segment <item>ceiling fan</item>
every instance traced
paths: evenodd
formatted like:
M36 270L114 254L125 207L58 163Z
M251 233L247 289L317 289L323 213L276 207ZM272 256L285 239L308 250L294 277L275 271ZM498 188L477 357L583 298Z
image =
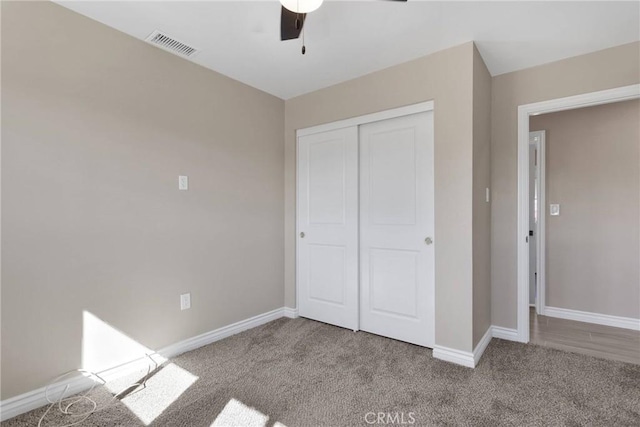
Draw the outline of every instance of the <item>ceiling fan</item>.
M306 48L304 44L304 35L303 28L307 13L317 10L322 4L324 0L280 0L281 6L281 41L299 38L301 33L303 37L302 54L306 54ZM394 1L406 2L408 0L391 0Z

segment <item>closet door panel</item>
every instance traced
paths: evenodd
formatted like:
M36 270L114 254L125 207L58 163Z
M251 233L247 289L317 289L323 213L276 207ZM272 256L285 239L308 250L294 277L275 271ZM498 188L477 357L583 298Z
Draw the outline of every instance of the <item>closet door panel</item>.
M405 317L411 319L416 319L418 314L417 303L419 295L419 287L417 270L418 264L418 251L379 249L372 248L369 252L370 267L369 276L371 291L369 301L371 311L375 313Z
M298 143L297 269L299 315L354 330L358 330L358 143L357 128L353 127L300 137Z
M433 112L428 112L367 124L360 127L360 262L361 274L360 297L360 328L366 331L420 345L431 347L434 343L434 248L433 117Z
M402 129L391 133L370 134L368 147L369 183L369 219L371 225L415 225L416 217L416 190L415 139L412 129Z

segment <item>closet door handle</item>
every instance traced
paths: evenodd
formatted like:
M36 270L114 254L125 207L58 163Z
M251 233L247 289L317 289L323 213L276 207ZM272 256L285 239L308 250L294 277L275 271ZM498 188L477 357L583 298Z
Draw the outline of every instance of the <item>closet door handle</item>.
M304 238L305 237L305 233L304 232L300 232L300 238Z
M433 243L433 239L431 237L427 237L425 238L425 242L427 245L431 245Z

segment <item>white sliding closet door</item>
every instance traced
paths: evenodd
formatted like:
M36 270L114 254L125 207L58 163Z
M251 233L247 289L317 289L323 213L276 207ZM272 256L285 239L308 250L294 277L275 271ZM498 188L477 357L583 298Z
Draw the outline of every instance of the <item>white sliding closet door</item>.
M358 133L357 126L300 137L298 141L297 276L299 296L299 312L301 316L351 329L358 330Z
M434 346L434 214L433 111L362 125L360 131L360 329L388 337L428 347Z

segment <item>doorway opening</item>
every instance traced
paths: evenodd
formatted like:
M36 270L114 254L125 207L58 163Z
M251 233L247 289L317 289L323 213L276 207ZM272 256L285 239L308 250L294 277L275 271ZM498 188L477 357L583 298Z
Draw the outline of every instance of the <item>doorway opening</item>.
M640 130L637 125L640 114L640 100L634 99L612 103L530 116L529 206L530 334L531 342L543 346L610 359L640 364L640 265Z
M546 214L553 215L560 210L560 206L552 206L542 201L545 196L544 185L539 181L544 180L544 173L538 179L538 193L532 196L531 192L536 192L536 184L530 186L531 166L531 148L530 117L538 115L612 103L640 98L640 85L632 85L614 89L523 105L518 108L518 224L517 263L517 336L516 340L525 343L530 341L531 292L531 283L535 282L534 292L535 310L547 315L550 307L545 304L548 297L545 293L545 269L546 256L539 251L545 251L546 243L540 241L541 236L545 240L544 218ZM626 326L630 329L640 330L640 322L637 318L625 318ZM536 215L536 209L531 207L531 203L538 205L537 218L530 218ZM532 264L536 266L536 271L531 275ZM536 156L539 162L541 149ZM552 208L555 212L546 212ZM545 138L549 138L548 133Z

